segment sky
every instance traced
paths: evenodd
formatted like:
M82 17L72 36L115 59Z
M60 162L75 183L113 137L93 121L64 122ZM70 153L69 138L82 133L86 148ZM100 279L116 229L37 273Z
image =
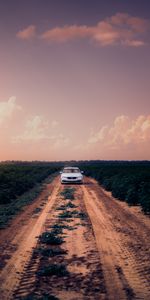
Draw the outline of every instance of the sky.
M113 160L150 160L150 20L150 0L28 0L24 1L16 0L0 0L0 161L11 160L46 160L50 161L67 160L88 160L92 159Z

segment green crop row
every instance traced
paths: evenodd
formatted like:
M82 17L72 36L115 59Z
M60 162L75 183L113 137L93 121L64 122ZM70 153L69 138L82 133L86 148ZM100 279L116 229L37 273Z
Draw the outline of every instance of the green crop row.
M84 171L85 175L95 178L99 183L102 186L107 190L112 192L112 195L116 198L126 202L130 205L141 205L143 212L150 214L150 162L148 161L89 161L81 162L77 165Z
M5 163L7 164L0 164L0 205L3 204L7 204L18 198L18 197L34 187L36 185L41 182L46 178L53 173L54 173L60 169L60 166L56 164L52 163L20 163L9 164Z
M44 181L46 183L50 182L55 174L57 174L57 171L60 170L60 163L41 163L37 162L37 163L33 162L33 163L5 163L0 164L0 228L4 228L9 221L26 205L32 202L39 194L42 190Z

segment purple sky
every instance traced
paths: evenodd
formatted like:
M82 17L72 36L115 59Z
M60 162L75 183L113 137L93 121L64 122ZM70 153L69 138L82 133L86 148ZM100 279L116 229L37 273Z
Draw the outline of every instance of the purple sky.
M102 1L98 0L81 0L77 1L71 0L40 0L16 1L0 1L0 34L1 38L0 49L0 131L1 135L0 146L0 160L14 159L31 160L98 159L150 159L150 58L150 2L146 0L127 1L117 0Z

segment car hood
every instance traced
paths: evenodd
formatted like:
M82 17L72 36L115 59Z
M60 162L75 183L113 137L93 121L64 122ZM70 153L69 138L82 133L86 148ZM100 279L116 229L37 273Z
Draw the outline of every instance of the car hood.
M62 173L61 176L66 177L78 177L83 175L80 173Z

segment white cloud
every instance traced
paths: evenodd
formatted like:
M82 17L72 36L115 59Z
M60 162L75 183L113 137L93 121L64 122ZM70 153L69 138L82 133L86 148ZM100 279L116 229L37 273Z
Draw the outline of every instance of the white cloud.
M99 131L94 134L91 135L88 141L89 144L97 144L109 147L109 148L116 149L121 147L127 145L131 144L138 145L142 143L146 143L150 145L150 115L146 116L141 116L143 115L138 116L136 119L132 120L129 119L129 117L123 115L121 116L116 117L112 126L108 126L108 125L102 127Z
M96 143L104 139L106 133L108 129L108 126L103 126L100 130L99 132L98 130L98 132L94 134L95 133L91 134L91 137L90 137L88 142L91 144L94 143Z
M29 119L28 118L25 125L25 129L24 132L20 135L16 136L14 139L14 141L18 142L19 141L37 141L45 139L49 139L49 138L47 134L48 126L48 122L44 120L45 119L41 116L37 115L35 116L34 116Z
M66 146L69 142L69 138L65 137L62 133L54 134L53 134L52 130L53 130L57 127L59 123L53 120L50 124L43 116L35 115L37 116L33 116L29 119L27 119L23 133L17 136L13 137L12 142L17 143L26 143L24 144L32 143L37 144L35 143L42 142L47 144L45 144L48 148L48 146L56 148L62 147Z
M16 98L14 97L10 97L8 101L6 101L0 102L0 125L1 125L8 122L14 114L16 111L20 111L21 110L21 106L19 106L16 102Z
M59 134L54 137L54 142L53 147L56 149L60 148L61 150L61 147L65 147L68 146L68 145L70 141L70 140L67 136L66 138L63 134Z
M59 122L55 120L54 119L51 123L52 128L57 128L59 126Z

